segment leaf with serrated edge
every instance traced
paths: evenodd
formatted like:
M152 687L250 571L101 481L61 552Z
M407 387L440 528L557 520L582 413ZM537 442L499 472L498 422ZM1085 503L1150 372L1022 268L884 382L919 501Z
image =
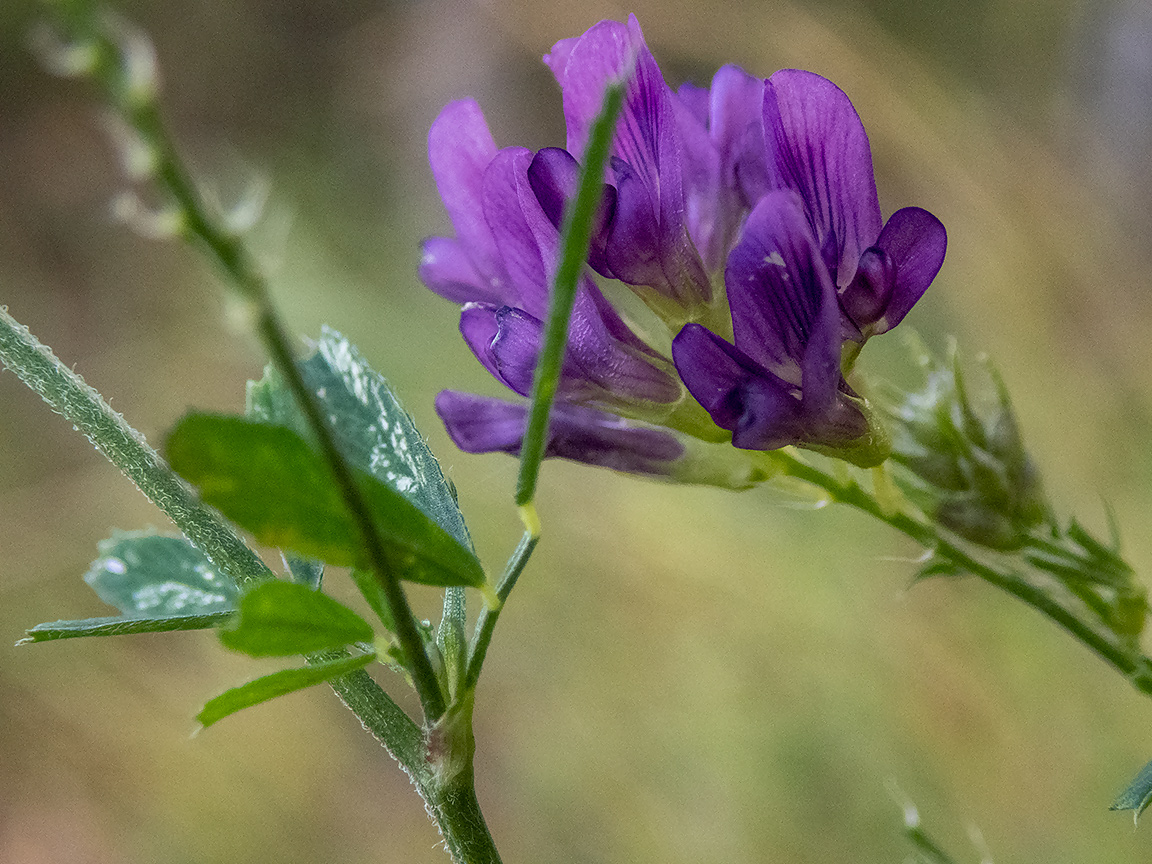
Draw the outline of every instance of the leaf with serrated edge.
M234 611L239 593L232 581L184 538L145 532L115 532L113 536L98 543L99 557L91 565L84 578L102 600L128 616L154 618Z
M302 377L323 408L342 454L354 468L370 474L400 493L465 546L471 548L471 540L456 501L454 490L412 419L393 392L387 380L369 366L357 349L338 332L325 327L312 355L299 364ZM290 428L308 439L307 424L278 372L269 366L262 380L248 383L246 415L252 418Z
M372 642L374 635L371 626L355 612L327 596L302 585L286 582L267 582L252 589L241 598L238 618L235 628L220 631L221 642L228 648L257 657L294 655L334 649L358 642Z
M49 622L38 625L26 631L26 637L20 640L17 645L38 643L69 638L129 635L146 633L194 630L218 627L226 623L235 615L231 612L217 612L200 615L171 616L154 618L107 617Z
M182 419L168 439L167 455L175 471L200 488L202 498L266 544L281 547L339 566L370 566L357 524L348 512L324 462L301 437L287 428L267 425L237 417L191 414ZM387 558L401 578L426 584L483 586L484 573L474 554L399 493L372 477L358 472L354 476L382 540Z
M364 654L312 666L285 670L267 675L226 691L208 702L196 717L202 727L207 727L238 711L308 687L341 677L364 667L374 660L374 654Z
M1139 816L1152 804L1152 762L1148 762L1126 789L1114 800L1109 809L1119 811L1132 809L1134 820L1138 820Z

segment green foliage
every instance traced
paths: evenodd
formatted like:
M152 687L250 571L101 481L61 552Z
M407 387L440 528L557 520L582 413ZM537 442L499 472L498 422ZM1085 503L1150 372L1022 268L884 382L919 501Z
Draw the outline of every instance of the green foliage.
M238 620L235 627L220 631L221 642L228 648L257 657L303 654L338 648L358 642L371 642L374 637L372 627L357 614L328 596L302 585L277 581L261 584L241 597Z
M102 600L128 616L157 618L234 611L239 593L231 580L212 565L204 555L184 538L160 535L147 532L117 532L97 545L100 557L93 562L84 578Z
M411 418L392 391L386 379L370 367L352 344L337 332L325 327L313 353L298 365L306 386L314 393L328 419L342 455L352 467L374 477L408 499L460 543L471 549L471 540L457 504L454 488L445 478L436 459ZM270 366L260 381L248 383L246 415L252 418L289 428L308 438L307 424L280 375Z
M124 617L105 617L44 623L30 629L20 644L45 642L57 639L202 629L223 625L233 616L239 593L233 582L185 539L148 532L118 532L98 544L99 557L92 563L84 578L102 600L121 611Z
M299 435L289 429L234 417L192 414L182 420L168 437L167 454L174 469L200 489L202 498L266 544L280 547L339 566L367 567L371 564L358 528L322 460ZM359 471L355 476L382 539L386 556L400 578L432 585L462 585L478 587L484 584L484 573L475 555L393 488Z
M150 618L108 617L73 620L65 620L40 624L28 630L25 638L16 643L17 645L37 643L69 638L96 636L110 636L203 629L220 626L234 617L232 612L217 612L200 615L187 615Z
M1127 810L1133 811L1134 821L1138 821L1139 817L1152 803L1152 762L1148 762L1142 769L1136 777L1130 784L1111 804L1110 809L1118 811Z
M326 662L306 667L284 670L265 676L224 692L207 703L196 717L202 727L207 727L236 712L286 694L347 675L368 665L375 657L370 653Z
M389 609L384 591L379 581L371 572L354 567L350 572L351 577L361 592L365 599L384 627L390 631L395 631L395 623Z

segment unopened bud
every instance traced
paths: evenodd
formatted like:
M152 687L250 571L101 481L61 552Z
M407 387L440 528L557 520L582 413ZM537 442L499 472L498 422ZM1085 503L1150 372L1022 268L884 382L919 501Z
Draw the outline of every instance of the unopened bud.
M901 404L889 411L894 421L894 458L922 482L930 502L928 508L942 525L973 542L1000 550L1016 549L1025 542L1031 531L1051 518L1038 473L1024 447L1008 394L995 370L986 364L998 395L992 406L970 397L954 346L945 362L926 361L927 384L921 392L905 395Z

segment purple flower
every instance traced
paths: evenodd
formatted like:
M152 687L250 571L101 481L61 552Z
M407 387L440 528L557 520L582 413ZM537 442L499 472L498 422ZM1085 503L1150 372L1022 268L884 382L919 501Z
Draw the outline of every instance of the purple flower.
M477 104L467 99L447 105L429 131L429 154L433 173L456 232L456 238L433 237L425 241L420 276L429 289L462 305L460 331L476 356L495 378L522 397L529 393L542 341L550 283L559 255L558 218L550 218L544 209L550 200L532 189L533 168L549 158L546 150L536 156L522 148L497 149ZM684 388L669 357L646 344L624 322L588 275L578 288L558 394L560 402L551 434L550 453L597 464L629 465L635 472L683 478L713 476L698 466L703 449L679 443L689 437L717 440L725 437ZM469 401L461 394L444 393L437 403L450 434L464 450L512 452L506 435L511 421L524 416L524 405ZM613 456L630 441L668 441L645 471L635 459ZM742 486L750 483L723 453L724 485ZM744 476L755 472L751 462L743 459ZM673 428L646 428L643 420ZM583 437L574 430L581 422L588 427Z
M671 430L625 419L617 415L559 401L553 409L545 455L654 478L740 489L749 488L772 475L771 467L737 451ZM499 451L519 456L529 405L445 389L436 397L436 409L457 446L466 452L478 453Z
M810 73L784 69L765 82L729 65L718 70L709 89L686 85L674 92L667 86L634 17L623 23L603 20L578 38L561 40L545 58L561 87L567 130L566 148L498 150L474 101L452 102L429 131L429 162L457 236L427 239L419 276L432 290L462 305L460 330L475 355L496 379L521 396L528 395L541 344L564 209L573 196L588 135L608 81L630 74L587 264L579 289L546 453L628 472L739 487L763 478L772 459L756 453L794 444L869 465L888 455L882 431L844 377L866 339L895 327L925 290L942 264L946 238L941 223L924 210L906 207L882 225L867 136L847 97L827 80ZM445 390L436 408L457 444L469 452L519 452L527 406ZM625 283L654 313L636 329L614 310L591 274Z
M672 355L684 383L720 427L731 430L736 447L767 450L794 443L867 465L878 464L888 456L888 442L870 418L867 405L844 380L842 359L850 364L867 338L894 327L924 292L942 264L946 244L945 229L933 215L916 207L899 210L882 228L867 136L848 98L829 81L806 71L782 70L766 81L763 124L770 190L763 190L727 260L725 279L732 316L733 345L699 324L687 324L675 338Z
M548 288L558 256L559 232L545 214L530 185L528 173L534 154L520 147L497 150L479 108L471 100L448 104L432 127L429 138L431 167L458 237L426 240L419 277L435 292L462 304L461 333L478 358L497 379L522 396L528 393L542 338L542 322L547 313ZM601 406L663 416L684 391L668 359L654 352L631 332L589 277L585 277L578 289L560 395Z

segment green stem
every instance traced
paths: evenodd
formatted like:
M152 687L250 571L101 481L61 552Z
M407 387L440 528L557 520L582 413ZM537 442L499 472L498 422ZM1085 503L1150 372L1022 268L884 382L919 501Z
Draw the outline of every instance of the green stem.
M0 361L57 412L83 433L102 454L136 484L144 495L166 513L195 546L242 587L272 578L271 572L216 511L203 505L189 486L173 472L139 432L134 429L79 375L62 362L26 328L9 315L6 308L0 307Z
M0 361L85 436L160 509L164 512L194 545L241 586L254 585L274 577L270 570L216 511L202 504L187 484L173 472L139 432L130 426L101 396L4 310L0 307ZM385 744L409 774L421 766L423 755L422 735L418 728L366 673L361 671L332 682L333 687L372 733Z
M1110 634L1100 632L1077 617L1075 613L1061 605L1042 589L1008 569L1000 569L973 556L935 526L913 518L904 512L886 510L875 497L853 480L843 481L807 463L785 450L775 452L787 474L822 488L835 500L865 512L910 537L934 553L1016 597L1053 620L1128 678L1139 691L1152 696L1152 661L1116 643Z
M601 110L590 131L576 197L565 213L560 240L561 255L552 284L549 309L544 334L544 340L534 377L529 418L521 447L520 466L515 499L517 505L523 506L534 501L540 465L545 453L550 412L558 385L566 347L570 319L580 277L586 265L594 217L603 193L603 178L615 125L622 107L626 81L609 83L605 91Z
M132 81L130 73L130 51L140 52L139 43L144 37L122 25L118 33L85 18L81 23L86 37L94 40L99 57L91 72L124 119L138 134L150 155L153 178L180 209L182 235L204 247L237 293L257 309L257 331L274 364L292 392L311 429L345 503L356 522L377 579L381 582L397 628L395 632L407 659L426 716L433 723L445 710L444 700L404 591L388 564L381 537L361 493L312 392L306 386L293 357L289 339L275 311L265 280L240 239L219 225L206 206L179 157L161 117L152 80ZM72 12L90 13L92 7L82 2Z
M469 654L463 688L465 692L475 689L495 627L504 603L518 580L539 540L539 535L530 530L525 532L515 551L509 560L501 580L496 589L500 605L494 608L484 607L478 618Z
M503 864L482 814L475 791L473 773L469 771L450 786L434 789L428 795L421 791L432 817L442 829L445 846L455 864Z
M245 255L235 260L240 269L235 275L237 288L245 281L260 288L256 302L262 307L257 329L276 367L292 392L312 431L348 508L359 527L373 570L380 582L396 628L396 636L405 654L427 721L432 724L445 712L444 698L420 636L413 613L398 579L389 567L382 540L348 464L339 450L330 427L322 415L314 394L307 386L292 356L287 336L276 315L262 281L249 267Z

